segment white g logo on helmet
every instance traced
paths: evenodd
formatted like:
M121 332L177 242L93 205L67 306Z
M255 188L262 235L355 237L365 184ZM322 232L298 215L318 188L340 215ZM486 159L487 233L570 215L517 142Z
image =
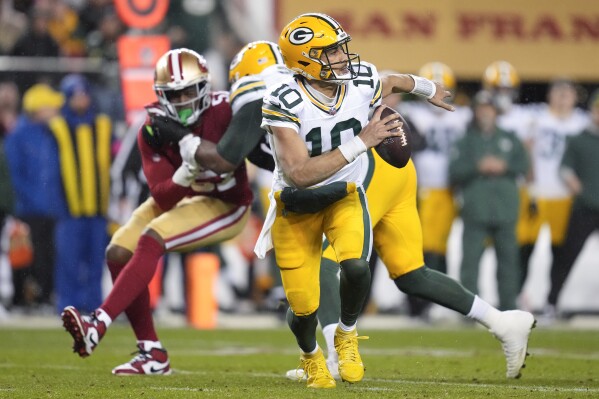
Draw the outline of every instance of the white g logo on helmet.
M289 36L289 40L292 44L297 45L305 44L311 40L314 36L314 32L310 28L304 27L299 27L292 31Z

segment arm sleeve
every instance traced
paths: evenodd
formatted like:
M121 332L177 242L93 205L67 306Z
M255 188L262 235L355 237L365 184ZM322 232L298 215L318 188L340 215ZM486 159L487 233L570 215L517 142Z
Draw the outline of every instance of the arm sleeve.
M262 99L251 102L243 106L233 117L224 135L219 141L217 145L217 151L220 156L232 164L239 166L242 162L258 144L266 132L260 126L262 118Z
M168 157L163 154L157 154L144 140L140 131L137 138L138 146L141 154L143 170L152 196L160 208L165 211L170 209L188 194L188 188L177 185L171 180L176 168Z

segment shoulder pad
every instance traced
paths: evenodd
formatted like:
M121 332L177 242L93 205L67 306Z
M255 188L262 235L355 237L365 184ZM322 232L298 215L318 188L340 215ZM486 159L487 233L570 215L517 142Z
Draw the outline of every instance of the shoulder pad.
M296 114L304 108L304 99L301 94L300 89L295 80L291 80L276 86L264 96L264 103L273 105L293 114Z
M260 78L259 74L254 76L247 76L242 78L235 82L231 88L230 99L234 114L236 112L245 105L251 102L262 98L267 91L267 87L264 81Z

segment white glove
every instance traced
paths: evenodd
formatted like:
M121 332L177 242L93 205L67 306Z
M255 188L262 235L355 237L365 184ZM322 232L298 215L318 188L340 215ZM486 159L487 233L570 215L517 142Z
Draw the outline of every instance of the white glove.
M198 165L195 159L195 154L201 142L201 138L192 134L188 134L182 138L179 142L180 152L181 158L182 156L183 163L187 163L194 168L197 169Z
M176 184L185 187L190 187L194 181L197 175L198 168L184 161L180 167L176 170L172 177L172 181Z

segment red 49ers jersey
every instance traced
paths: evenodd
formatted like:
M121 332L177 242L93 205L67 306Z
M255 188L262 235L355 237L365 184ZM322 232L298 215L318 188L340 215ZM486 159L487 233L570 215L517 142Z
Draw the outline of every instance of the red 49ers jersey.
M137 140L141 154L144 173L152 196L161 209L165 211L170 209L186 196L208 196L220 199L227 202L239 205L246 205L251 203L253 198L249 185L245 163L241 164L233 173L218 174L208 169L202 169L195 181L190 187L183 187L176 184L172 181L173 174L182 163L178 143L163 144L161 148L155 150L144 141L142 134L143 125L138 133ZM217 143L223 135L232 117L232 112L229 102L227 92L211 92L212 101L210 107L203 112L199 120L191 129L193 134L213 142ZM156 102L146 107L149 113L153 112L162 113L161 105ZM145 124L151 123L148 115Z

